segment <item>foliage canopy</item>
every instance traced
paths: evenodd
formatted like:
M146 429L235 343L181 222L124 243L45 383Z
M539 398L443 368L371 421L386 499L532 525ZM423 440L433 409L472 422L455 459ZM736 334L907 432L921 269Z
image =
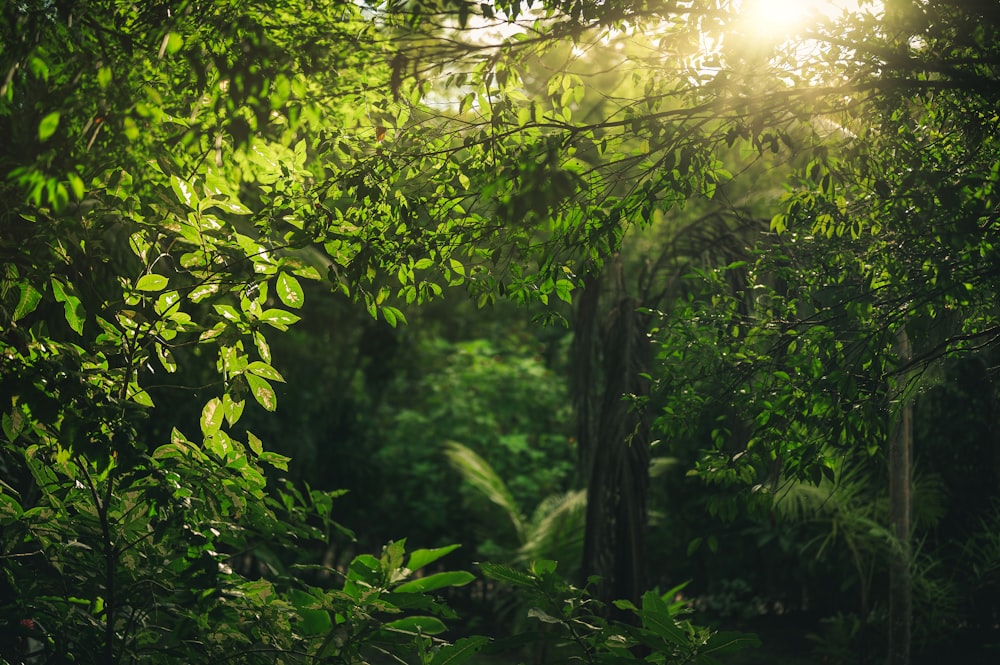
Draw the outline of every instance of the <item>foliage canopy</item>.
M721 395L730 411L714 428L700 474L764 487L784 477L832 477L831 447L877 446L885 437L891 396L906 395L910 379L944 356L971 352L996 340L998 139L997 18L987 5L896 0L809 27L815 50L802 50L801 41L756 44L742 29L735 2L370 3L165 0L150 3L25 1L5 4L0 21L0 200L2 430L0 502L3 566L4 618L37 617L58 655L93 653L95 662L169 659L360 657L360 647L401 636L434 662L450 660L446 649L427 655L446 609L424 593L469 582L466 572L410 577L438 555L417 549L406 561L401 542L353 561L337 591L324 590L292 572L287 553L344 529L331 520L331 494L266 482L289 462L240 425L245 407L276 410L283 373L273 364L269 338L298 323L308 281L322 281L392 327L406 322L405 309L463 285L482 306L502 297L548 305L551 317L618 253L627 229L660 223L685 202L709 198L743 215L749 208L729 200L734 174L787 159L791 174L768 229L742 260L703 273L706 287L670 302L644 303L664 310L652 398L665 431L705 425L697 416ZM147 439L143 425L161 395L189 389L201 405L198 425L178 424L168 441ZM258 580L231 565L248 547L267 569ZM182 385L186 367L208 365L217 373L207 385ZM892 350L904 328L916 349L909 362ZM653 595L639 616L669 616ZM247 616L258 617L258 634L244 631ZM397 621L371 617L414 610Z

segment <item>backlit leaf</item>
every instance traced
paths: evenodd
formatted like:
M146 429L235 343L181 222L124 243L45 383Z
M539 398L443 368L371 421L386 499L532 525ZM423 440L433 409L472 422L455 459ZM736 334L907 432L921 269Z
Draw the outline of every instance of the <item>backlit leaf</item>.
M221 427L224 416L224 411L222 407L222 401L218 398L213 398L206 403L202 412L200 422L202 433L206 436L218 431Z
M168 284L168 278L162 275L151 273L142 276L136 284L136 289L141 291L154 292L163 290Z
M285 381L281 374L270 365L260 361L255 361L248 364L247 371L266 379L281 382Z
M268 381L254 374L246 373L244 376L256 401L268 411L275 411L277 405L276 394L274 390Z
M168 373L176 372L177 366L170 349L165 345L158 342L155 345L156 354L161 364Z
M199 199L192 184L182 179L175 175L171 176L171 185L179 201L192 209L196 208L199 201Z
M230 394L226 393L223 397L223 410L227 424L231 427L240 419L245 405L245 400L234 400Z
M294 277L287 273L281 272L278 276L276 282L276 290L277 294L283 303L288 306L294 308L299 308L303 305L304 297L303 290L299 282Z
M43 117L38 127L38 140L45 141L54 134L58 127L60 119L60 112L52 112Z
M276 309L267 309L260 315L260 319L264 322L280 330L285 330L289 326L300 320L300 317L287 311Z

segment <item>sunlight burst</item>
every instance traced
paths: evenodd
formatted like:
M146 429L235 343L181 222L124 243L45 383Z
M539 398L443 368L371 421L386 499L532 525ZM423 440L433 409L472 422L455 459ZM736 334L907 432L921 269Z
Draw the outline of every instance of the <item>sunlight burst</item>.
M745 0L744 8L741 12L745 25L745 32L759 38L767 38L781 40L809 26L812 21L836 11L838 3L833 0Z

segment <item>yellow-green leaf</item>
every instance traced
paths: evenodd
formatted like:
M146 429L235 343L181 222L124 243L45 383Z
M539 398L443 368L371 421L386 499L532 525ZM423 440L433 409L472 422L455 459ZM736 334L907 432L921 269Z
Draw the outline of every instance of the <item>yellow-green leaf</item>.
M300 320L299 316L286 311L272 308L261 313L260 318L262 321L280 330L285 330L289 326Z
M263 378L247 372L244 376L256 401L268 411L275 411L277 406L276 393L268 381Z
M277 294L283 303L288 306L294 308L300 308L304 301L304 292L299 282L290 274L283 272L278 275L276 282L276 290Z
M175 361L169 348L164 345L157 342L155 346L157 356L161 364L168 373L173 373L178 369Z
M146 390L140 388L135 382L129 385L128 398L140 405L152 408L154 404L151 398L148 394Z
M171 185L179 201L194 210L197 206L199 199L193 185L175 175L171 176Z
M58 127L60 119L60 112L52 112L43 117L38 127L38 140L45 141L54 134Z
M136 289L141 291L154 292L163 290L168 284L168 278L162 275L151 273L142 276L136 284Z
M230 394L226 393L223 397L223 409L226 421L231 428L240 418L244 409L245 404L245 400L234 400Z
M203 409L200 421L202 433L206 436L218 431L222 425L224 414L224 410L222 407L222 401L218 398L213 398L206 403Z
M271 380L281 382L285 381L281 374L270 365L264 362L258 361L250 362L247 368L247 371L260 377Z
M256 455L260 455L263 451L262 441L258 437L252 433L248 431L247 433L248 439L248 444L251 449Z
M270 363L271 359L271 353L270 348L264 336L258 331L254 331L253 335L254 343L262 360L266 363Z

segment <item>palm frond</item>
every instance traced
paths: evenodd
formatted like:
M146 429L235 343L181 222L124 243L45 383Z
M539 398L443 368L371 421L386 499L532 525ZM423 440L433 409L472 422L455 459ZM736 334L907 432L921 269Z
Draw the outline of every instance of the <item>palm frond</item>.
M565 570L571 570L579 566L583 543L587 501L586 490L575 490L545 498L537 508L529 527L525 540L516 557L523 562L538 559L551 559L559 561Z
M523 518L507 486L488 462L468 447L457 442L452 441L445 444L445 453L452 467L462 475L463 479L490 501L502 508L513 526L521 543L525 542Z

